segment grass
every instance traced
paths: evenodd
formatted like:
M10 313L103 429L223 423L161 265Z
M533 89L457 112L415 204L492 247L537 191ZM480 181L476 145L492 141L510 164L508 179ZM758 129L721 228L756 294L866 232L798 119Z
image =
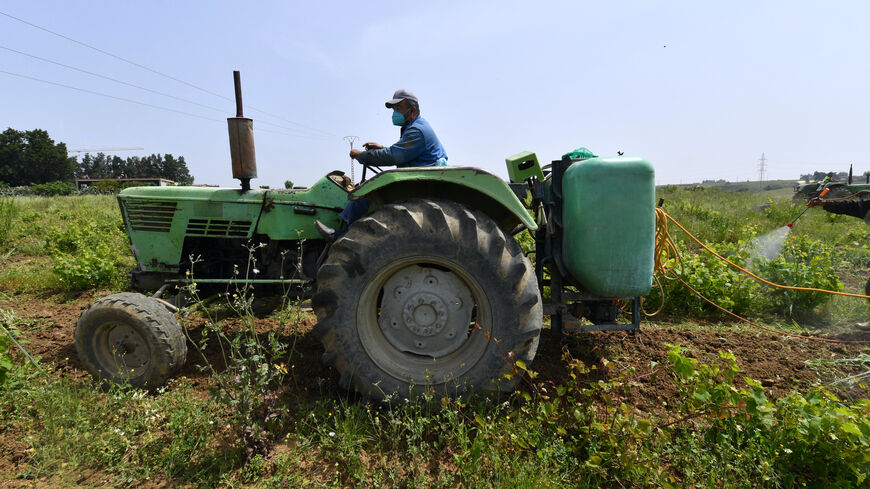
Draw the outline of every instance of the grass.
M108 195L83 195L77 196L3 198L0 202L0 225L4 219L8 225L2 226L5 240L0 241L0 256L9 257L0 262L0 288L5 291L39 293L79 292L81 288L71 288L64 284L55 266L67 258L71 261L92 259L103 254L111 259L111 263L106 264L104 273L98 286L119 290L125 287L126 273L135 264L125 233L115 197ZM57 250L58 242L65 240L70 243L67 249Z
M25 362L17 362L0 390L1 447L27 454L15 471L0 475L0 484L18 477L30 482L47 476L53 485L82 485L82 475L96 471L114 486L135 486L147 481L195 487L654 487L742 487L821 486L835 479L841 487L859 487L870 473L870 466L851 455L870 439L870 403L841 401L820 391L773 399L740 378L729 382L727 360L699 363L677 353L670 363L638 371L614 361L606 377L567 355L559 366L570 374L562 385L530 379L516 395L498 401L451 401L437 397L387 405L370 404L336 390L333 384L275 372L294 364L317 361L289 347L271 352L278 338L244 336L250 329L211 338L236 354L223 357L229 369L199 378L181 378L153 393L83 381L77 375L39 374ZM98 232L114 254L111 277L98 290L121 290L125 271L133 264L115 200L107 195L0 200L0 217L9 223L0 251L0 300L14 301L14 294L69 297L56 269L58 243L85 243ZM683 189L659 188L666 210L703 240L721 245L736 244L787 223L798 211L789 198L713 189ZM849 290L862 290L870 262L867 227L860 221L812 209L794 226L794 235L831 246L829 265ZM638 411L627 399L643 378L667 378L681 389L668 410ZM867 302L835 296L813 310L815 327L843 326L870 316ZM244 387L226 374L253 358L245 352L260 353L270 377L245 377ZM693 316L665 316L689 331L718 328L722 317L700 312ZM294 305L271 316L290 334L314 318ZM252 421L241 419L234 399L248 395L248 412L265 416L255 437L251 437ZM781 329L801 330L791 318L773 315L764 319ZM816 435L798 432L795 426L826 426ZM85 256L87 246L75 246L64 252L72 257ZM724 329L745 331L747 326L724 321ZM835 372L839 364L819 363L812 367ZM242 325L253 320L242 310ZM207 307L200 320L209 321ZM69 229L88 230L80 236Z

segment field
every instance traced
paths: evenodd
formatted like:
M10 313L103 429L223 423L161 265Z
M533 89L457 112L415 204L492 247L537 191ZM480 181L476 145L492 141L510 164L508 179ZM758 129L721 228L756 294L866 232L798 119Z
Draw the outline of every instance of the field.
M646 487L865 487L870 471L870 405L866 382L870 375L870 333L854 329L855 322L870 320L867 300L816 293L776 290L746 277L713 258L671 224L668 229L682 258L680 277L710 299L768 329L737 321L694 295L680 281L662 279L663 288L647 297L645 308L663 311L643 321L640 334L599 333L557 338L544 331L536 360L515 370L522 380L516 394L495 400L447 400L434 394L418 401L370 404L339 388L337 374L320 365L321 347L310 332L316 320L305 303L293 301L267 317L254 317L244 290L220 303L204 304L180 318L189 336L188 360L179 377L154 393L97 384L82 370L73 343L73 326L82 309L99 297L126 290L126 273L134 263L113 196L89 196L0 198L0 326L0 371L0 487ZM790 188L754 191L749 185L734 191L704 187L658 188L666 212L725 257L777 283L861 293L870 272L870 228L860 220L813 209L797 221L774 260L758 259L754 239L783 228L802 208L793 206ZM13 338L37 361L31 362L9 338Z

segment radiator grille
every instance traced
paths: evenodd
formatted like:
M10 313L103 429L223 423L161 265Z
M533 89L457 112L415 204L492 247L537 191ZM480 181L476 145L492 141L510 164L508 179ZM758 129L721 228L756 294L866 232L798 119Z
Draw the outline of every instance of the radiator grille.
M252 224L252 221L237 221L217 219L189 219L186 235L193 236L220 237L247 237Z
M176 209L176 202L167 202L129 199L125 201L126 213L131 229L136 231L169 232Z

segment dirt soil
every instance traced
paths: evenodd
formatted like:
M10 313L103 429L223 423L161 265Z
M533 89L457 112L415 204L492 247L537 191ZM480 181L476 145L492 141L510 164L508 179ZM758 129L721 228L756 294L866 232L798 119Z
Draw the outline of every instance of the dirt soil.
M640 333L621 332L593 333L571 338L561 342L554 340L545 334L533 367L541 372L541 378L559 384L567 381L567 370L559 359L561 354L566 351L573 357L598 368L589 374L591 379L624 377L632 383L632 389L620 400L647 412L667 411L662 403L672 401L679 395L678 386L674 379L666 375L655 375L667 361L668 345L681 345L684 355L710 363L719 357L719 352L733 352L740 370L734 383L738 387L745 386L744 376L761 382L769 398L781 397L794 390L804 392L813 385L828 383L864 371L840 367L829 363L817 368L808 363L809 360L832 360L855 357L862 353L870 353L870 343L864 344L832 343L794 338L758 330L737 329L732 326L711 325L706 329L686 329L684 325L642 325ZM843 399L867 398L870 393L864 388L856 386L850 388L827 386ZM870 341L870 333L859 332L827 336L827 338L851 341ZM651 362L656 362L659 366L652 369Z
M779 397L792 390L805 391L814 384L829 382L855 373L847 367L812 367L807 360L853 358L862 353L870 353L870 344L831 343L793 338L768 332L729 325L671 325L664 323L642 324L642 330L636 333L616 332L583 334L559 339L551 336L549 330L544 330L536 359L530 368L539 373L535 385L561 384L568 378L562 357L565 352L588 365L598 367L589 374L590 378L614 378L625 374L630 368L633 388L619 400L645 412L667 410L662 404L678 395L677 383L666 375L651 375L651 362L666 365L668 345L679 344L686 355L707 361L717 358L720 351L732 351L737 358L740 369L737 384L742 385L744 376L759 380L767 390L768 396ZM45 365L52 365L55 373L85 382L89 377L78 360L73 339L75 323L81 311L98 297L90 292L68 302L60 302L54 297L0 297L0 309L12 310L20 320L17 328L27 340L26 349ZM308 314L296 330L286 332L285 341L293 343L292 381L298 390L306 391L312 400L341 396L336 372L323 366L319 360L322 349L311 333L314 322L313 314ZM26 465L25 445L16 440L17 436L0 423L0 474L18 473ZM202 368L207 361L191 347L182 374L205 396L211 383L211 374ZM830 339L870 342L870 332L855 331L833 335L820 333ZM833 389L842 399L868 398L868 390L859 387ZM203 319L184 319L191 338L197 339L202 327ZM205 350L205 358L218 370L222 369L219 349ZM277 319L267 318L257 321L258 334L279 326ZM99 485L100 474L95 474L88 483ZM227 320L228 328L240 327L237 321ZM535 390L530 384L524 384L523 389Z

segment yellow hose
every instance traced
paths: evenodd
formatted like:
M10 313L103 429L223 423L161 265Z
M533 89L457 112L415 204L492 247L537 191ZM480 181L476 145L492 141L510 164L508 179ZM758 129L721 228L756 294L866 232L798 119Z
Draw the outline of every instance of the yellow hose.
M774 287L789 290L819 292L857 298L870 299L870 296L858 294L815 288L791 286L774 283L763 278L721 256L702 242L661 208L657 206L656 211L657 216L655 270L667 277L672 268L668 268L666 263L674 257L682 264L675 246L668 233L667 223L669 219L693 240L703 248L732 267L761 282Z
M870 343L869 341L841 340L808 336L776 330L761 325L740 316L722 307L705 297L682 279L683 273L683 263L677 248L668 231L668 221L671 221L703 248L724 262L763 283L782 289L819 292L859 298L870 299L870 296L813 288L789 286L774 283L764 279L723 257L704 244L661 208L656 207L656 224L654 268L654 277L662 295L662 302L658 309L652 313L643 312L648 316L652 316L660 312L665 305L664 289L656 276L660 275L666 279L679 281L702 299L731 316L765 331L802 339L835 343L864 344ZM677 266L680 270L679 274L672 272Z

